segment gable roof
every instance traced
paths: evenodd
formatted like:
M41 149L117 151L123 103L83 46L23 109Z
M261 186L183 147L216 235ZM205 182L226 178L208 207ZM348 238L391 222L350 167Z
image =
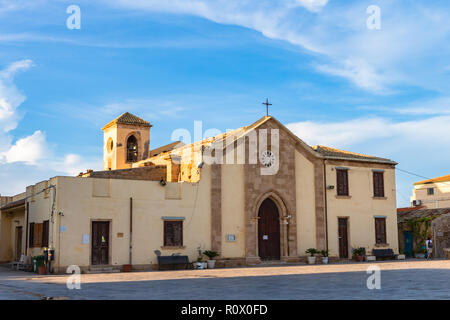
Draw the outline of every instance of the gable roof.
M389 159L382 158L354 153L337 149L321 146L312 147L307 144L281 123L272 116L265 116L248 126L240 127L240 128L205 139L165 152L160 153L158 156L166 156L170 154L180 154L181 151L187 148L191 148L195 149L196 146L209 146L213 143L225 141L224 148L238 140L269 121L272 121L283 130L307 151L317 158L342 160L371 162L396 165L397 163ZM145 162L151 161L150 158L142 161Z
M104 126L103 130L115 124L125 124L138 126L151 127L151 124L143 119L132 114L128 112L126 112L121 115L110 122Z
M450 175L446 175L439 177L425 180L413 183L415 184L413 185L428 184L441 182L445 182L450 181Z

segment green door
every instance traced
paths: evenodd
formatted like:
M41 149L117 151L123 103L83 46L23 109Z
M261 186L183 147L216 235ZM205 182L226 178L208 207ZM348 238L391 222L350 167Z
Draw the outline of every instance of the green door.
M404 241L405 255L409 257L411 257L413 254L413 235L411 231L404 231Z

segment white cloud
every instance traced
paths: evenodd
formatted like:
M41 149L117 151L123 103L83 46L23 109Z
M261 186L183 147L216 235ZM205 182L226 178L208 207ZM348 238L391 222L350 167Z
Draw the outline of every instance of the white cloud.
M387 89L388 79L385 78L375 70L372 65L368 64L366 61L362 60L353 61L349 59L349 60L344 61L342 65L337 66L329 65L318 65L316 70L329 74L346 78L352 82L357 86L364 89L377 93L388 93L391 91Z
M0 71L0 143L4 143L9 140L5 136L6 133L16 128L19 118L16 113L16 109L24 102L26 98L16 87L13 82L14 76L20 71L24 71L28 69L32 66L32 60L20 60L22 61L17 61L11 64L4 69Z
M13 63L0 71L0 183L1 193L12 194L23 191L27 185L34 183L39 179L48 178L52 175L62 174L75 175L89 168L95 169L99 169L97 164L102 162L98 160L88 162L79 155L71 154L61 157L55 156L47 142L45 133L39 130L35 131L32 135L18 139L14 144L11 130L16 128L19 122L20 118L17 113L17 109L27 98L18 90L13 81L18 72L28 70L33 64L32 60L21 60Z
M36 164L38 160L45 158L48 152L45 134L40 131L36 131L33 135L27 137L19 140L7 151L2 154L3 157L7 163L20 162L24 162L30 164Z
M78 175L80 172L84 172L88 169L97 170L102 170L101 165L101 159L93 159L89 161L77 154L67 154L63 159L54 161L51 162L52 169L57 172L60 172L72 176Z
M446 92L450 89L449 73L445 69L448 65L447 57L450 53L448 42L450 35L450 12L444 3L421 3L413 0L399 1L380 0L377 4L381 7L381 30L368 30L365 22L369 17L366 10L369 5L373 5L373 1L345 1L340 2L313 0L282 0L278 1L260 0L235 1L215 0L170 0L166 1L150 0L109 0L103 3L125 9L193 15L207 19L217 23L237 25L255 30L269 38L286 41L310 51L318 60L316 64L319 71L348 80L356 86L369 92L385 94L395 92L395 86L416 86ZM308 10L298 10L299 6Z
M441 145L450 144L450 126L447 125L450 121L450 116L439 116L431 118L410 121L396 122L383 118L363 118L346 121L329 123L307 122L290 123L286 126L307 143L311 145L320 144L332 147L342 148L357 147L364 145L363 149L368 149L369 147L380 148L385 145L386 140L398 150L405 148L412 148L412 146L420 145L421 150L428 149L432 150L441 149ZM388 153L396 154L396 150L388 150ZM359 150L350 150L357 152Z

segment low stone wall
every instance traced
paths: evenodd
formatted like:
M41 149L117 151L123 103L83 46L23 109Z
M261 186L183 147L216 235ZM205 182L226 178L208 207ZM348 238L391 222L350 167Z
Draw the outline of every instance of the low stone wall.
M445 257L448 259L450 259L450 248L445 248L444 251Z
M434 257L438 258L442 258L447 257L443 249L450 248L450 214L447 214L433 220L432 225L433 235L434 247L433 249L434 253Z

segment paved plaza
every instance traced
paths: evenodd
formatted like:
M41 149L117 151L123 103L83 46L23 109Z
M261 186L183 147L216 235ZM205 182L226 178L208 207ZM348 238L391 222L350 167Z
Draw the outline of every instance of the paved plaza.
M66 285L67 275L38 276L32 273L12 271L3 267L0 268L0 299L43 299L50 297L57 299L164 299L199 300L208 299L286 299L290 300L309 299L450 299L450 260L425 261L421 260L407 260L403 261L368 263L351 263L309 266L305 265L271 266L206 270L162 271L102 274L81 274L81 290L69 290ZM368 290L367 279L372 275L367 273L367 268L374 265L380 267L381 289Z

